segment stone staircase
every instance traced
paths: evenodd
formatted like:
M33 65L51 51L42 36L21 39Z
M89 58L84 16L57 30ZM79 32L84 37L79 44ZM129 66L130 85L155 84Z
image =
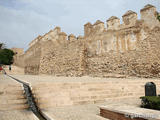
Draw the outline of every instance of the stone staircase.
M156 83L156 85L160 86L160 82L157 80L150 80L148 79L144 80L138 79L140 80L128 79L120 79L118 80L110 80L91 82L46 82L42 82L38 84L33 84L32 87L32 91L36 99L36 101L38 105L41 109L57 107L61 106L72 105L94 104L96 103L103 102L109 99L113 99L130 98L137 98L141 96L144 96L144 86L146 82L152 81ZM157 92L160 93L159 89L157 89Z
M28 108L27 101L24 95L23 86L20 86L22 85L18 83L13 80L12 80L9 78L4 76L0 76L1 83L0 86L0 111L11 110L23 110Z

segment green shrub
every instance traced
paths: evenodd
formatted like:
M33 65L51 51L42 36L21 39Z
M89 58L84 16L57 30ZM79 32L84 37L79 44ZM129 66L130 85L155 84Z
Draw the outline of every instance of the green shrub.
M157 18L160 22L160 13L157 13Z
M140 97L141 101L141 107L151 109L160 110L160 97L156 96L143 96L145 97Z
M8 49L0 49L0 64L9 65L13 63L13 59L14 53L12 50Z

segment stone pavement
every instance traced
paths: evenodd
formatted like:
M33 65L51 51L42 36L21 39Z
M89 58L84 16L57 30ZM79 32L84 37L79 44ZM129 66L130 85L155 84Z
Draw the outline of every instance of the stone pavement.
M0 120L39 120L31 111L23 110L14 110L10 111L0 111Z
M110 120L105 118L104 118L99 115L100 113L99 106L104 105L108 105L117 104L118 102L119 106L124 105L130 106L134 106L136 107L140 105L140 100L138 99L132 99L134 98L130 99L130 98L128 99L114 99L106 101L106 102L94 104L87 104L83 105L69 106L61 107L57 107L50 109L42 110L42 112L46 114L48 117L53 118L56 120Z
M93 78L85 76L86 77L60 77L46 76L24 75L12 75L15 77L23 81L30 83L31 87L32 87L32 91L36 99L37 104L45 115L52 119L57 120L107 120L104 118L99 116L100 111L98 106L105 105L110 105L118 103L120 107L122 105L139 106L140 102L139 96L144 96L144 86L146 82L151 81L155 82L158 87L160 83L158 79L124 78ZM0 76L0 82L4 84L2 86L10 84L14 85L19 84L11 80L5 76ZM15 117L19 116L23 116L27 112L19 112L23 110L18 110L17 115L15 113ZM34 115L26 114L30 117L34 119L32 116ZM5 111L1 111L2 115ZM157 92L158 93L160 92L158 89ZM6 110L6 115L8 113Z
M38 120L36 116L30 111L27 110L28 106L26 103L26 100L23 93L23 87L17 82L4 75L0 75L0 120Z
M23 68L16 66L12 65L11 67L11 71L9 71L9 66L5 66L4 68L7 73L11 75L15 74L14 75L16 74L23 75L24 75L24 68Z

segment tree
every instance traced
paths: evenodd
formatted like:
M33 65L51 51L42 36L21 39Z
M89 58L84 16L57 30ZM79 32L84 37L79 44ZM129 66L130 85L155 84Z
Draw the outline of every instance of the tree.
M157 18L159 21L160 23L160 13L157 13Z
M0 43L0 50L5 48L5 44L4 43Z
M4 48L6 49L0 49L0 61L1 63L0 64L9 65L13 63L13 59L14 53L12 50L8 49Z

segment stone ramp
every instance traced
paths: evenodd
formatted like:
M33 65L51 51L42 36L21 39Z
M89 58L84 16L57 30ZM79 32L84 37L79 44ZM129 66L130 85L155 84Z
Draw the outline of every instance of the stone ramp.
M0 75L0 120L38 120L37 118L32 112L27 110L28 108L27 100L26 99L24 95L23 86L19 83L13 80L7 76L3 75Z
M10 111L0 111L0 120L39 120L31 111L21 110L14 110Z
M24 110L28 108L27 100L26 99L24 95L23 86L17 82L4 75L0 75L0 109L1 111L6 110Z

